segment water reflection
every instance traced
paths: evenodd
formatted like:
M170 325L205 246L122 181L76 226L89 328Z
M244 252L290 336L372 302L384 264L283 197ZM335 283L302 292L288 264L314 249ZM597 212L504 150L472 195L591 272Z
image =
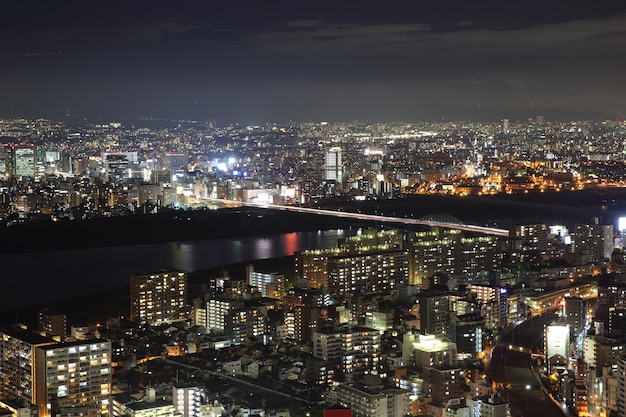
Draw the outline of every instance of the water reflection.
M188 242L170 242L169 245L171 249L172 262L173 268L185 271L190 271L195 270L195 249L193 245Z
M298 234L294 232L293 233L289 233L282 236L283 242L283 246L285 250L285 256L293 255L293 253L299 250Z
M351 230L332 230L317 232L300 232L259 236L240 239L221 239L198 241L173 242L160 244L111 247L65 251L55 251L27 254L0 255L0 263L3 267L0 282L0 293L12 295L4 299L0 311L8 311L31 305L38 305L72 297L127 286L130 274L149 272L173 268L190 272L226 264L290 255L299 250L328 248L335 247L337 239L356 232Z

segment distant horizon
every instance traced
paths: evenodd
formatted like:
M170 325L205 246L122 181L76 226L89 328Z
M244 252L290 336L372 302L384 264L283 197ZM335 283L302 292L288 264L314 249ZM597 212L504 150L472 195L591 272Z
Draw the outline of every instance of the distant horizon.
M191 1L177 4L162 0L96 3L35 1L10 3L0 17L0 116L5 117L42 117L60 120L65 113L86 115L90 120L115 120L123 116L202 120L213 119L222 123L261 124L267 121L315 120L491 121L506 118L519 121L542 114L546 120L611 120L626 112L626 2L614 0L586 5L563 0L473 3L446 0L428 1L339 1L257 2L249 0L222 2Z
M175 122L198 123L215 122L217 126L239 125L246 126L260 126L269 123L319 123L323 122L336 123L366 122L373 123L451 123L458 122L481 123L498 123L507 118L513 123L524 122L542 117L545 123L554 122L587 121L592 122L612 121L621 122L626 120L619 114L610 114L597 111L571 111L560 108L540 109L515 109L508 111L485 108L473 109L474 110L464 118L460 117L422 118L414 118L410 120L406 118L377 118L369 117L345 119L318 118L286 119L245 120L234 118L220 119L209 115L205 118L195 117L187 117L183 115L112 115L106 116L100 115L82 114L78 112L55 114L27 114L23 115L0 113L0 118L7 120L47 120L70 124L85 123L89 124L142 121L149 122Z

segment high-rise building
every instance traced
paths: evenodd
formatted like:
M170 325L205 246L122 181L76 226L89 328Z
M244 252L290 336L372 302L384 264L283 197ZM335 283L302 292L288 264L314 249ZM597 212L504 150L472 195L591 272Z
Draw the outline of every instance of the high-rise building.
M498 238L494 236L465 237L462 231L452 229L434 228L430 231L413 233L408 238L409 262L409 283L420 285L424 288L428 287L426 280L436 274L457 275L470 275L491 269L496 262Z
M614 229L613 225L590 224L576 224L574 230L574 241L575 253L580 257L579 260L582 263L591 262L606 259L610 259L614 248L613 237L614 239Z
M454 399L462 398L461 381L461 369L454 366L440 365L435 365L424 368L424 388L426 393L431 395L433 404L439 406L446 405L449 400Z
M78 415L89 417L108 416L111 410L111 381L112 373L111 360L112 356L111 347L111 342L107 340L98 339L94 340L71 342L41 346L36 349L35 394L35 403L39 406L40 416L74 416Z
M333 181L338 184L342 183L343 172L342 151L341 147L332 147L327 149L325 155L325 179L328 181Z
M514 287L509 287L490 285L470 284L467 288L469 293L475 298L485 318L485 324L490 328L506 327L514 322L518 321L520 313L519 308L519 293Z
M506 133L504 134L510 133L510 129L509 125L510 121L508 118L505 118L501 120L502 124L501 129L502 129L502 133Z
M349 275L354 278L357 274L361 280L365 279L375 286L378 280L366 277L377 272L379 268L366 265L372 262L372 258L367 258L366 255L389 254L385 256L379 256L378 259L387 264L389 271L382 273L388 277L391 273L398 279L398 274L403 275L398 283L406 282L407 266L401 254L400 264L386 262L386 258L393 257L392 253L406 253L403 249L403 234L397 230L387 231L380 231L373 229L369 229L358 235L338 240L337 248L322 250L309 250L295 253L295 272L299 280L309 287L314 288L329 288L329 281L330 267L335 268L335 281L339 275L347 277L347 271L340 271L336 269L350 264ZM388 285L387 278L383 278L378 284ZM334 258L343 258L338 261ZM376 291L381 290L380 286Z
M178 413L180 413L181 417L200 417L201 395L200 387L194 386L178 385L173 387L173 401L174 407Z
M470 314L459 315L455 316L454 321L455 337L455 341L457 348L459 354L467 355L474 358L476 354L483 351L484 347L484 318L477 313L468 313Z
M25 177L34 178L36 174L35 146L31 144L9 144L5 146L5 162L6 176L13 178Z
M313 356L324 360L329 368L334 369L336 376L342 375L347 382L366 374L377 373L380 357L380 333L374 329L356 327L351 329L327 330L318 330L313 333Z
M227 319L225 332L229 334L233 345L239 345L245 343L247 339L263 335L266 331L266 318L261 308L253 307L246 307L240 310L230 311L226 318Z
M176 270L167 270L153 273L130 275L130 296L131 300L130 313L131 321L144 324L159 324L180 321L188 319L187 291L187 273Z
M419 329L422 334L426 334L433 335L439 338L445 339L449 339L450 317L450 309L449 294L445 292L435 291L424 291L417 296L417 303L412 309L418 317Z
M24 400L33 404L38 408L40 417L58 416L63 417L78 416L93 417L109 415L111 403L111 342L101 339L60 343L27 330L1 328L0 333L0 399Z
M512 248L512 253L514 253L521 258L528 257L545 256L548 249L548 226L545 224L533 224L529 225L513 225L510 230L510 236L513 247Z
M571 334L570 337L575 338L583 334L586 322L587 306L587 302L579 297L564 297L564 310L566 323L570 326L570 330ZM626 336L625 334L621 336Z
M31 403L35 404L35 395L34 390L35 378L35 351L37 347L44 346L55 343L53 339L19 328L0 328L0 399L8 399L25 400Z
M328 262L328 290L333 294L339 295L360 290L367 292L379 292L392 290L406 284L408 280L408 256L406 251L387 251L383 252L375 252L341 255L329 257Z
M234 312L242 309L244 305L244 301L225 298L216 298L208 299L206 306L206 330L221 333L226 332L228 328L229 315Z
M570 327L566 324L557 324L553 325L545 325L545 336L544 342L546 359L548 362L557 355L563 358L568 358L568 352L570 340Z
M249 265L246 269L248 280L248 284L251 286L257 287L263 297L278 298L284 297L285 279L284 275L274 272L270 273L266 273L255 271L252 265Z

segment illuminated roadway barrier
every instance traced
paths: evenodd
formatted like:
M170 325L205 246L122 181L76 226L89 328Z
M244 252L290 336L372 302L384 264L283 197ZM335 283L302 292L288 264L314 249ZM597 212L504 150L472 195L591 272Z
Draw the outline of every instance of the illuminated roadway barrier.
M368 221L373 221L409 225L418 225L435 226L455 229L484 234L509 237L509 230L481 226L444 222L395 217L347 212L328 210L271 204L265 204L246 202L242 202L222 199L202 198L204 200L220 204L242 207L251 207L269 209L283 210L300 213L313 214Z

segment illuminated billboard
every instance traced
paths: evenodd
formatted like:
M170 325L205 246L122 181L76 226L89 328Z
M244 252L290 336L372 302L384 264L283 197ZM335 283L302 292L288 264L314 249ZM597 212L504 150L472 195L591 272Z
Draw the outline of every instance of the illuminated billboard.
M546 327L546 358L549 359L557 355L567 358L569 342L569 325L551 325Z

